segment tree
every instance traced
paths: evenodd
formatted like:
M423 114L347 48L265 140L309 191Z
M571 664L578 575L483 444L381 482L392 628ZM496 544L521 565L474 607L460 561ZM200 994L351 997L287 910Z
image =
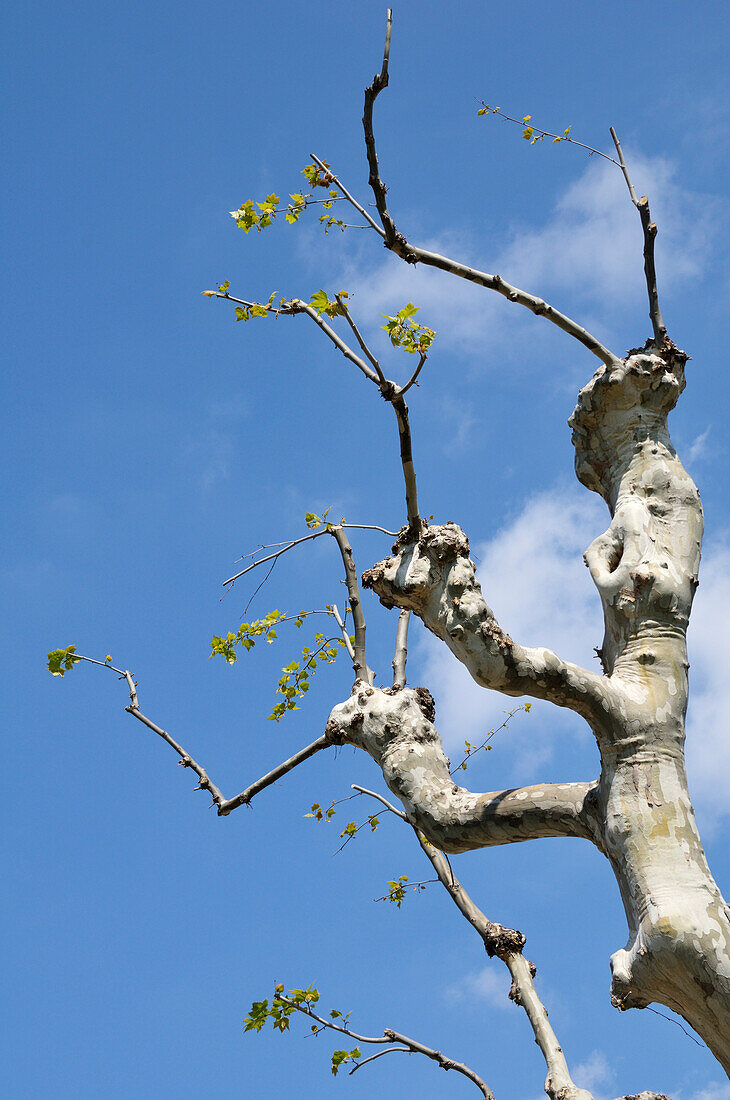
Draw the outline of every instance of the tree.
M393 343L416 355L418 363L403 386L390 381L360 334L344 293L262 303L232 296L227 282L210 295L234 301L239 319L268 315L307 315L394 408L405 484L406 518L390 556L365 572L362 583L398 614L392 687L376 688L365 648L365 621L347 525L308 513L310 532L296 543L330 535L341 553L354 635L333 603L323 610L339 627L340 637L316 636L317 648L284 669L273 719L281 718L304 693L317 661L333 661L338 647L348 650L356 674L353 694L333 709L324 735L235 797L228 800L188 752L141 712L132 674L100 660L128 681L131 714L171 744L184 766L195 771L221 816L226 816L291 769L323 749L345 744L364 749L375 761L406 814L388 802L386 808L410 823L442 883L483 940L488 952L503 959L512 974L514 999L524 1006L546 1060L549 1096L589 1096L575 1086L534 988L521 934L487 920L466 895L443 854L549 836L587 838L609 861L618 881L629 921L629 943L612 957L614 1004L623 1010L661 1002L681 1014L700 1034L727 1072L729 1063L727 912L705 861L689 799L683 761L684 719L687 700L686 629L697 579L702 526L699 498L670 443L666 420L684 386L685 355L668 338L658 303L653 247L656 230L645 198L637 198L615 133L616 160L641 219L652 337L621 359L583 328L542 300L484 273L413 245L395 229L378 166L372 120L373 103L388 81L388 33L383 68L366 93L365 131L370 177L380 225L325 162L316 158L306 171L310 185L327 189L323 206L348 201L391 251L408 263L432 266L496 292L556 325L594 354L603 364L581 392L573 418L578 480L604 498L612 515L609 528L587 551L586 559L603 604L606 632L600 651L603 676L580 668L543 649L528 649L512 641L482 598L464 533L454 523L430 524L418 509L406 394L419 380L434 333L417 323L412 303L385 321ZM405 686L406 638L409 616L414 613L464 664L478 683L508 696L546 700L580 714L594 732L601 752L601 774L598 782L534 786L475 795L455 785L434 724L433 702L427 689ZM271 194L262 204L245 203L233 214L243 230L266 229L277 211L295 222L311 200L295 194L285 213ZM251 649L258 637L274 642L279 611L214 641L213 650L234 662L237 643ZM297 1008L311 1015L312 996L277 989L274 1002L250 1016L253 1027L271 1015L280 1026ZM60 674L86 658L70 647L50 654L51 671ZM525 139L574 140L534 129L529 117L523 118ZM294 542L258 559L228 582L293 549ZM348 345L330 322L341 317L352 333ZM417 1052L421 1044L389 1031L385 1036ZM402 878L389 883L391 900L403 900ZM333 1064L360 1059L350 1051ZM330 213L322 215L328 228L338 223ZM291 617L300 626L309 611Z

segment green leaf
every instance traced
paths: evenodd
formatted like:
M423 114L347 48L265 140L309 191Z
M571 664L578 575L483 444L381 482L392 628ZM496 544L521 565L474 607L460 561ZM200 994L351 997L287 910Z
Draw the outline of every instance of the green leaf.
M70 670L81 658L74 656L76 645L71 645L61 649L57 649L48 653L47 669L52 675L63 677L66 671Z

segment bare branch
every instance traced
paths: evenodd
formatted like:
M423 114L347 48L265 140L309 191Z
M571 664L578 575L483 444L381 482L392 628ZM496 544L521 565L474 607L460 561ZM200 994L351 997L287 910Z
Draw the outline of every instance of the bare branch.
M402 811L397 809L396 807L380 794L369 790L357 784L352 784L350 788L362 794L368 795L377 800L388 810L404 821L408 821L406 814Z
M342 193L347 201L362 215L372 228L376 230L381 237L385 236L383 229L379 226L368 212L351 194L320 158L313 154L310 154L314 162L329 176L331 181Z
M392 11L388 9L384 56L381 72L374 77L371 85L366 88L365 93L363 124L365 134L367 158L370 172L368 181L374 195L377 209L383 228L386 247L392 248L396 241L398 234L387 207L386 196L386 187L381 180L373 130L373 106L378 95L388 84L389 79L388 68L392 20Z
M386 188L380 175L373 126L373 106L378 94L388 83L388 72L386 65L366 90L363 120L367 158L370 170L369 181L384 231L385 246L410 264L422 263L445 271L496 292L528 309L536 315L542 316L580 342L609 367L617 363L617 357L579 324L541 299L509 284L498 275L491 275L427 250L411 245L397 229L386 203ZM385 40L389 48L390 22Z
M301 300L295 299L294 303L298 307L298 311L305 313L316 323L347 359L354 363L369 380L379 384L380 379L377 373L359 356L351 349L313 307Z
M332 746L334 742L326 732L312 743L301 750L233 798L225 801L218 807L218 816L226 816L240 805L248 804L255 795L275 782L284 775L321 750Z
M352 330L363 352L369 360L376 372L380 383L384 384L386 380L378 361L371 352L365 343L354 321L344 300L340 294L336 294L335 299Z
M427 355L425 353L421 353L419 364L406 385L400 388L399 393L402 397L412 386L416 384L419 375L427 359Z
M407 243L402 253L393 248L395 252L410 263L422 263L445 271L465 280L495 291L512 302L522 305L537 316L542 316L582 344L608 366L612 367L618 361L618 357L602 344L583 327L542 299L510 284L498 275L489 274L454 260Z
M354 565L353 552L346 535L342 527L333 527L330 532L338 544L344 565L349 602L353 617L354 637L355 636L353 665L357 679L363 680L369 684L373 683L373 676L367 665L365 643L366 625L361 603L357 573Z
M366 1036L358 1034L347 1027L338 1025L314 1012L309 1004L300 1004L282 995L277 995L279 1000L319 1023L321 1027L343 1034L361 1044L380 1045L394 1043L401 1043L408 1048L408 1052L421 1054L434 1061L445 1070L453 1070L465 1076L479 1088L486 1100L494 1100L492 1092L478 1075L464 1064L445 1057L442 1053L391 1029L384 1029L383 1037ZM382 1050L381 1054L389 1052Z
M130 693L130 703L125 710L170 745L180 758L178 763L185 768L189 768L198 776L199 782L197 789L209 791L219 816L226 816L240 805L248 804L255 795L275 782L288 772L318 752L340 742L335 730L329 729L320 737L261 778L230 800L226 799L220 790L210 779L206 771L170 734L147 717L139 708L136 681L129 671L116 668L109 663L73 653L73 661L85 661L111 670L127 681Z
M396 415L399 435L400 456L405 482L406 504L409 529L415 532L420 531L421 523L418 505L416 477L413 459L408 407L401 394L397 390L392 397L383 394L391 403Z
M633 203L639 212L644 239L644 268L649 300L650 315L656 344L661 346L667 338L667 330L663 320L659 304L654 254L655 239L657 234L657 227L651 218L648 197L644 196L638 199L632 183L615 128L610 126L610 132L615 145L624 177Z
M429 860L443 886L461 913L479 935L489 956L497 956L505 963L513 980L509 996L517 1004L524 1008L547 1067L546 1091L552 1100L593 1100L590 1093L576 1087L570 1075L563 1051L548 1019L548 1014L535 989L534 982L535 968L521 954L526 939L522 933L490 921L474 902L456 877L446 856L429 842L417 827L412 826L421 848ZM395 1041L402 1041L396 1032L386 1032Z
M410 617L410 611L402 609L399 614L396 636L395 652L392 664L393 670L393 690L399 690L406 685L407 640Z

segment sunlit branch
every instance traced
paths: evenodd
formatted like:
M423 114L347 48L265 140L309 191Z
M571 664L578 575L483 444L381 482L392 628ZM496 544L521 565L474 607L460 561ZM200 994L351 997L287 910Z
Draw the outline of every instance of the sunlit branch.
M334 1031L347 1036L359 1044L378 1045L400 1043L407 1047L409 1053L419 1053L432 1060L445 1070L453 1070L465 1076L477 1086L486 1100L494 1100L492 1092L481 1078L467 1066L446 1057L440 1052L389 1028L384 1029L383 1036L367 1036L359 1034L347 1027L342 1026L315 1013L309 1004L302 1005L280 994L278 1000L290 1006L306 1016L316 1021L322 1028ZM372 1061L369 1057L366 1061Z
M415 833L421 847L436 872L438 878L461 913L479 935L489 956L498 956L506 965L512 978L511 999L525 1010L534 1033L535 1040L543 1055L548 1071L549 1095L555 1100L593 1100L590 1093L577 1088L571 1078L563 1051L548 1019L548 1013L537 994L534 983L535 967L521 954L526 939L521 933L490 921L476 905L456 877L446 856L429 842L419 830L409 822ZM398 816L402 816L384 799L376 794L377 799L387 805Z
M310 154L313 160L331 180L331 181L342 193L345 198L365 219L370 225L381 237L385 236L383 229L377 223L368 212L352 195L324 163L320 158L313 154Z
M362 609L358 578L354 563L352 548L342 527L333 527L330 532L336 541L342 557L348 594L348 599L353 618L354 640L354 648L353 665L357 679L365 680L370 685L373 681L373 676L367 665L365 644L366 626L364 614Z
M400 690L406 685L407 638L411 611L400 609L396 634L395 652L392 664L393 670L393 680L392 684L393 690Z
M367 346L362 337L354 321L344 300L340 294L336 294L335 298L341 311L351 328L362 350L374 368L381 384L387 382L378 361Z
M318 752L339 742L334 732L327 732L231 799L226 799L220 790L210 779L206 771L170 734L147 717L139 708L136 682L129 670L118 669L109 663L73 653L73 661L83 661L109 669L127 681L130 693L130 703L125 710L166 742L179 755L179 765L192 770L198 777L200 783L196 789L209 791L219 816L226 816L240 805L248 804L255 795L275 782L288 772Z
M355 656L355 652L350 638L336 604L332 604L332 613L339 627L349 655L354 662Z

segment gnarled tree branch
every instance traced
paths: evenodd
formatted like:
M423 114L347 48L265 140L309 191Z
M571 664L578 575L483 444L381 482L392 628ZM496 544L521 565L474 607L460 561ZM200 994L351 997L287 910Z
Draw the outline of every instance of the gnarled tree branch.
M405 530L394 545L392 557L378 563L363 575L363 586L373 589L386 607L396 606L414 611L428 628L445 642L479 684L512 696L526 695L551 701L580 713L590 720L599 711L610 692L610 685L603 677L559 658L548 649L518 646L501 627L484 599L469 554L468 539L457 525L449 523L441 526L424 527L417 541Z
M525 1010L537 1043L544 1057L548 1073L545 1083L545 1091L552 1100L592 1100L592 1094L575 1086L570 1074L562 1048L549 1021L547 1012L534 986L535 967L522 955L525 939L522 933L491 921L474 902L455 875L447 858L413 825L420 846L436 871L439 880L461 913L479 935L489 956L497 956L506 964L512 980L509 998ZM379 795L374 795L398 816L403 816Z
M326 729L334 739L362 748L379 764L388 787L403 802L409 821L442 851L454 853L551 836L581 837L602 847L595 783L545 784L481 794L472 792L456 784L449 773L449 763L433 721L433 701L426 688L385 690L357 685L351 698L332 709Z

